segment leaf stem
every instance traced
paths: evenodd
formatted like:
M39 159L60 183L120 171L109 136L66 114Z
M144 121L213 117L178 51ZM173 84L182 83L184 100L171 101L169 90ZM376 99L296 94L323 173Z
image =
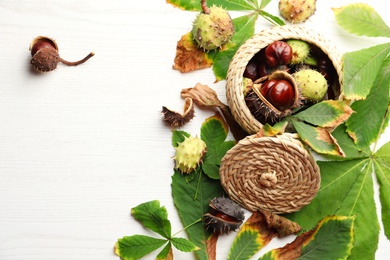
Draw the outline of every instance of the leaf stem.
M172 236L170 237L174 237L181 232L182 232L194 225L202 221L202 218L200 218L196 220L192 223L188 225L181 230L177 232Z

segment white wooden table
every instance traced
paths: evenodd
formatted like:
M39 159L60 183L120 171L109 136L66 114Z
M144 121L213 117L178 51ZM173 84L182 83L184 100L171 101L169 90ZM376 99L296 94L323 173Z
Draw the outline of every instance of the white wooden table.
M181 36L190 30L195 14L174 8L163 0L142 1L116 0L108 1L92 0L86 1L0 0L0 256L0 260L111 260L119 259L113 252L113 247L118 238L128 235L148 233L130 215L130 208L147 201L157 199L167 208L174 232L182 229L171 195L172 158L174 151L171 145L171 130L163 125L160 112L163 105L181 112L183 104L180 94L180 89L192 87L199 82L215 89L221 100L225 101L224 80L216 83L211 69L182 74L172 69L177 43ZM305 24L332 39L343 52L361 49L388 40L351 36L336 25L331 8L357 1L318 1L316 14ZM40 75L32 72L28 47L33 38L39 34L57 39L61 56L74 61L93 51L97 54L86 63L77 67L67 67L60 64L56 71ZM195 119L182 129L198 135L201 123L212 113L197 109ZM220 238L217 251L218 259L225 259L234 236ZM381 231L377 259L384 259L390 255L389 242ZM386 22L390 25L389 11L383 8L383 1L365 1L378 11ZM266 252L271 248L283 245L293 239L275 240L256 256ZM273 0L266 10L277 15L277 1ZM187 259L191 256L175 250L176 259ZM260 17L256 30L270 25ZM383 137L383 143L389 140L388 134ZM155 258L153 253L148 259Z

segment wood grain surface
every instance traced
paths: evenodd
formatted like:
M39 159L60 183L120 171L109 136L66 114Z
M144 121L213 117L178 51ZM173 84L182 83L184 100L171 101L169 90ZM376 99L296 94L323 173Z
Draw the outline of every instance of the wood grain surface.
M130 208L147 201L157 199L167 208L174 232L183 229L173 204L170 187L174 152L171 143L171 130L162 124L161 107L166 106L181 112L183 104L180 94L181 89L193 87L198 82L208 85L216 90L221 100L225 101L225 81L216 82L211 69L182 74L172 68L176 45L181 36L190 30L195 13L183 11L168 4L163 0L142 1L118 0L107 1L95 0L77 1L47 0L0 0L0 256L0 260L118 260L112 249L118 238L134 234L149 234L130 216ZM331 8L357 1L318 1L316 14L305 24L333 40L340 48L341 52L356 50L386 41L386 39L358 37L346 33L335 22ZM35 74L30 65L29 44L38 34L56 39L61 57L70 60L78 60L93 50L97 54L84 64L77 67L69 67L59 64L57 70L46 74ZM196 109L196 117L182 129L197 135L204 119L214 113ZM225 259L234 236L220 238L217 253L218 259ZM388 241L381 230L377 259L386 259L390 254ZM382 9L383 1L365 1L376 9L390 25L388 10ZM275 240L255 256L257 257L274 247L278 247L294 239L289 237L282 240ZM271 25L261 18L256 23L256 31ZM277 15L277 1L273 1L265 10ZM176 259L191 259L194 255L176 252ZM381 139L382 143L389 141L389 131ZM145 259L154 259L157 254L152 254ZM242 14L233 12L232 16Z

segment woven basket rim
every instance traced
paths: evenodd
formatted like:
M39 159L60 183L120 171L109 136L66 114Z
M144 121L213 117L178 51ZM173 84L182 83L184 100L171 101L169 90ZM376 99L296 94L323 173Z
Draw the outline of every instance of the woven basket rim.
M312 154L302 144L300 140L296 139L296 135L285 134L269 137L258 137L254 135L249 136L241 140L232 148L228 151L221 161L220 172L220 180L223 187L231 199L249 211L266 210L279 214L295 212L311 202L316 195L319 189L321 179L320 174L320 170ZM266 176L277 178L271 180L271 185ZM269 175L275 171L274 176ZM267 182L263 183L264 177Z
M262 125L252 114L246 105L243 91L243 74L247 64L252 57L262 49L271 43L277 40L294 39L299 39L315 45L323 51L328 56L337 72L340 89L340 93L343 83L343 68L342 57L338 49L331 41L312 29L299 25L285 25L281 26L277 26L261 30L245 42L237 51L230 62L226 79L226 96L228 105L232 112L233 116L240 126L250 134L256 133L261 129Z

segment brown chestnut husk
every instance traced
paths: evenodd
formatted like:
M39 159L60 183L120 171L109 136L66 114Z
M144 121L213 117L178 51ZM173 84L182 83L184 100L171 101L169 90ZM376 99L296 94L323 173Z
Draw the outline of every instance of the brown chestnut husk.
M252 114L257 120L263 124L267 123L271 124L279 121L292 113L293 109L294 109L300 106L301 101L298 87L294 79L291 74L285 71L280 71L278 70L267 76L265 76L255 81L251 89L245 97L245 101L248 108ZM291 102L287 107L283 107L283 110L276 107L270 101L267 97L262 94L261 88L268 80L286 81L290 83L293 89L293 96Z
M209 212L205 214L203 220L207 229L212 229L213 233L220 234L228 234L232 231L234 231L239 228L242 224L245 218L244 211L239 205L230 199L225 197L218 197L213 199L209 203Z
M48 37L44 36L36 36L30 44L29 49L31 53L32 59L31 57L30 63L37 71L42 72L48 72L56 69L58 64L58 63L62 63L68 66L75 66L79 65L83 63L93 56L94 56L94 52L89 53L86 57L78 61L72 62L66 60L60 57L57 43L52 39Z

